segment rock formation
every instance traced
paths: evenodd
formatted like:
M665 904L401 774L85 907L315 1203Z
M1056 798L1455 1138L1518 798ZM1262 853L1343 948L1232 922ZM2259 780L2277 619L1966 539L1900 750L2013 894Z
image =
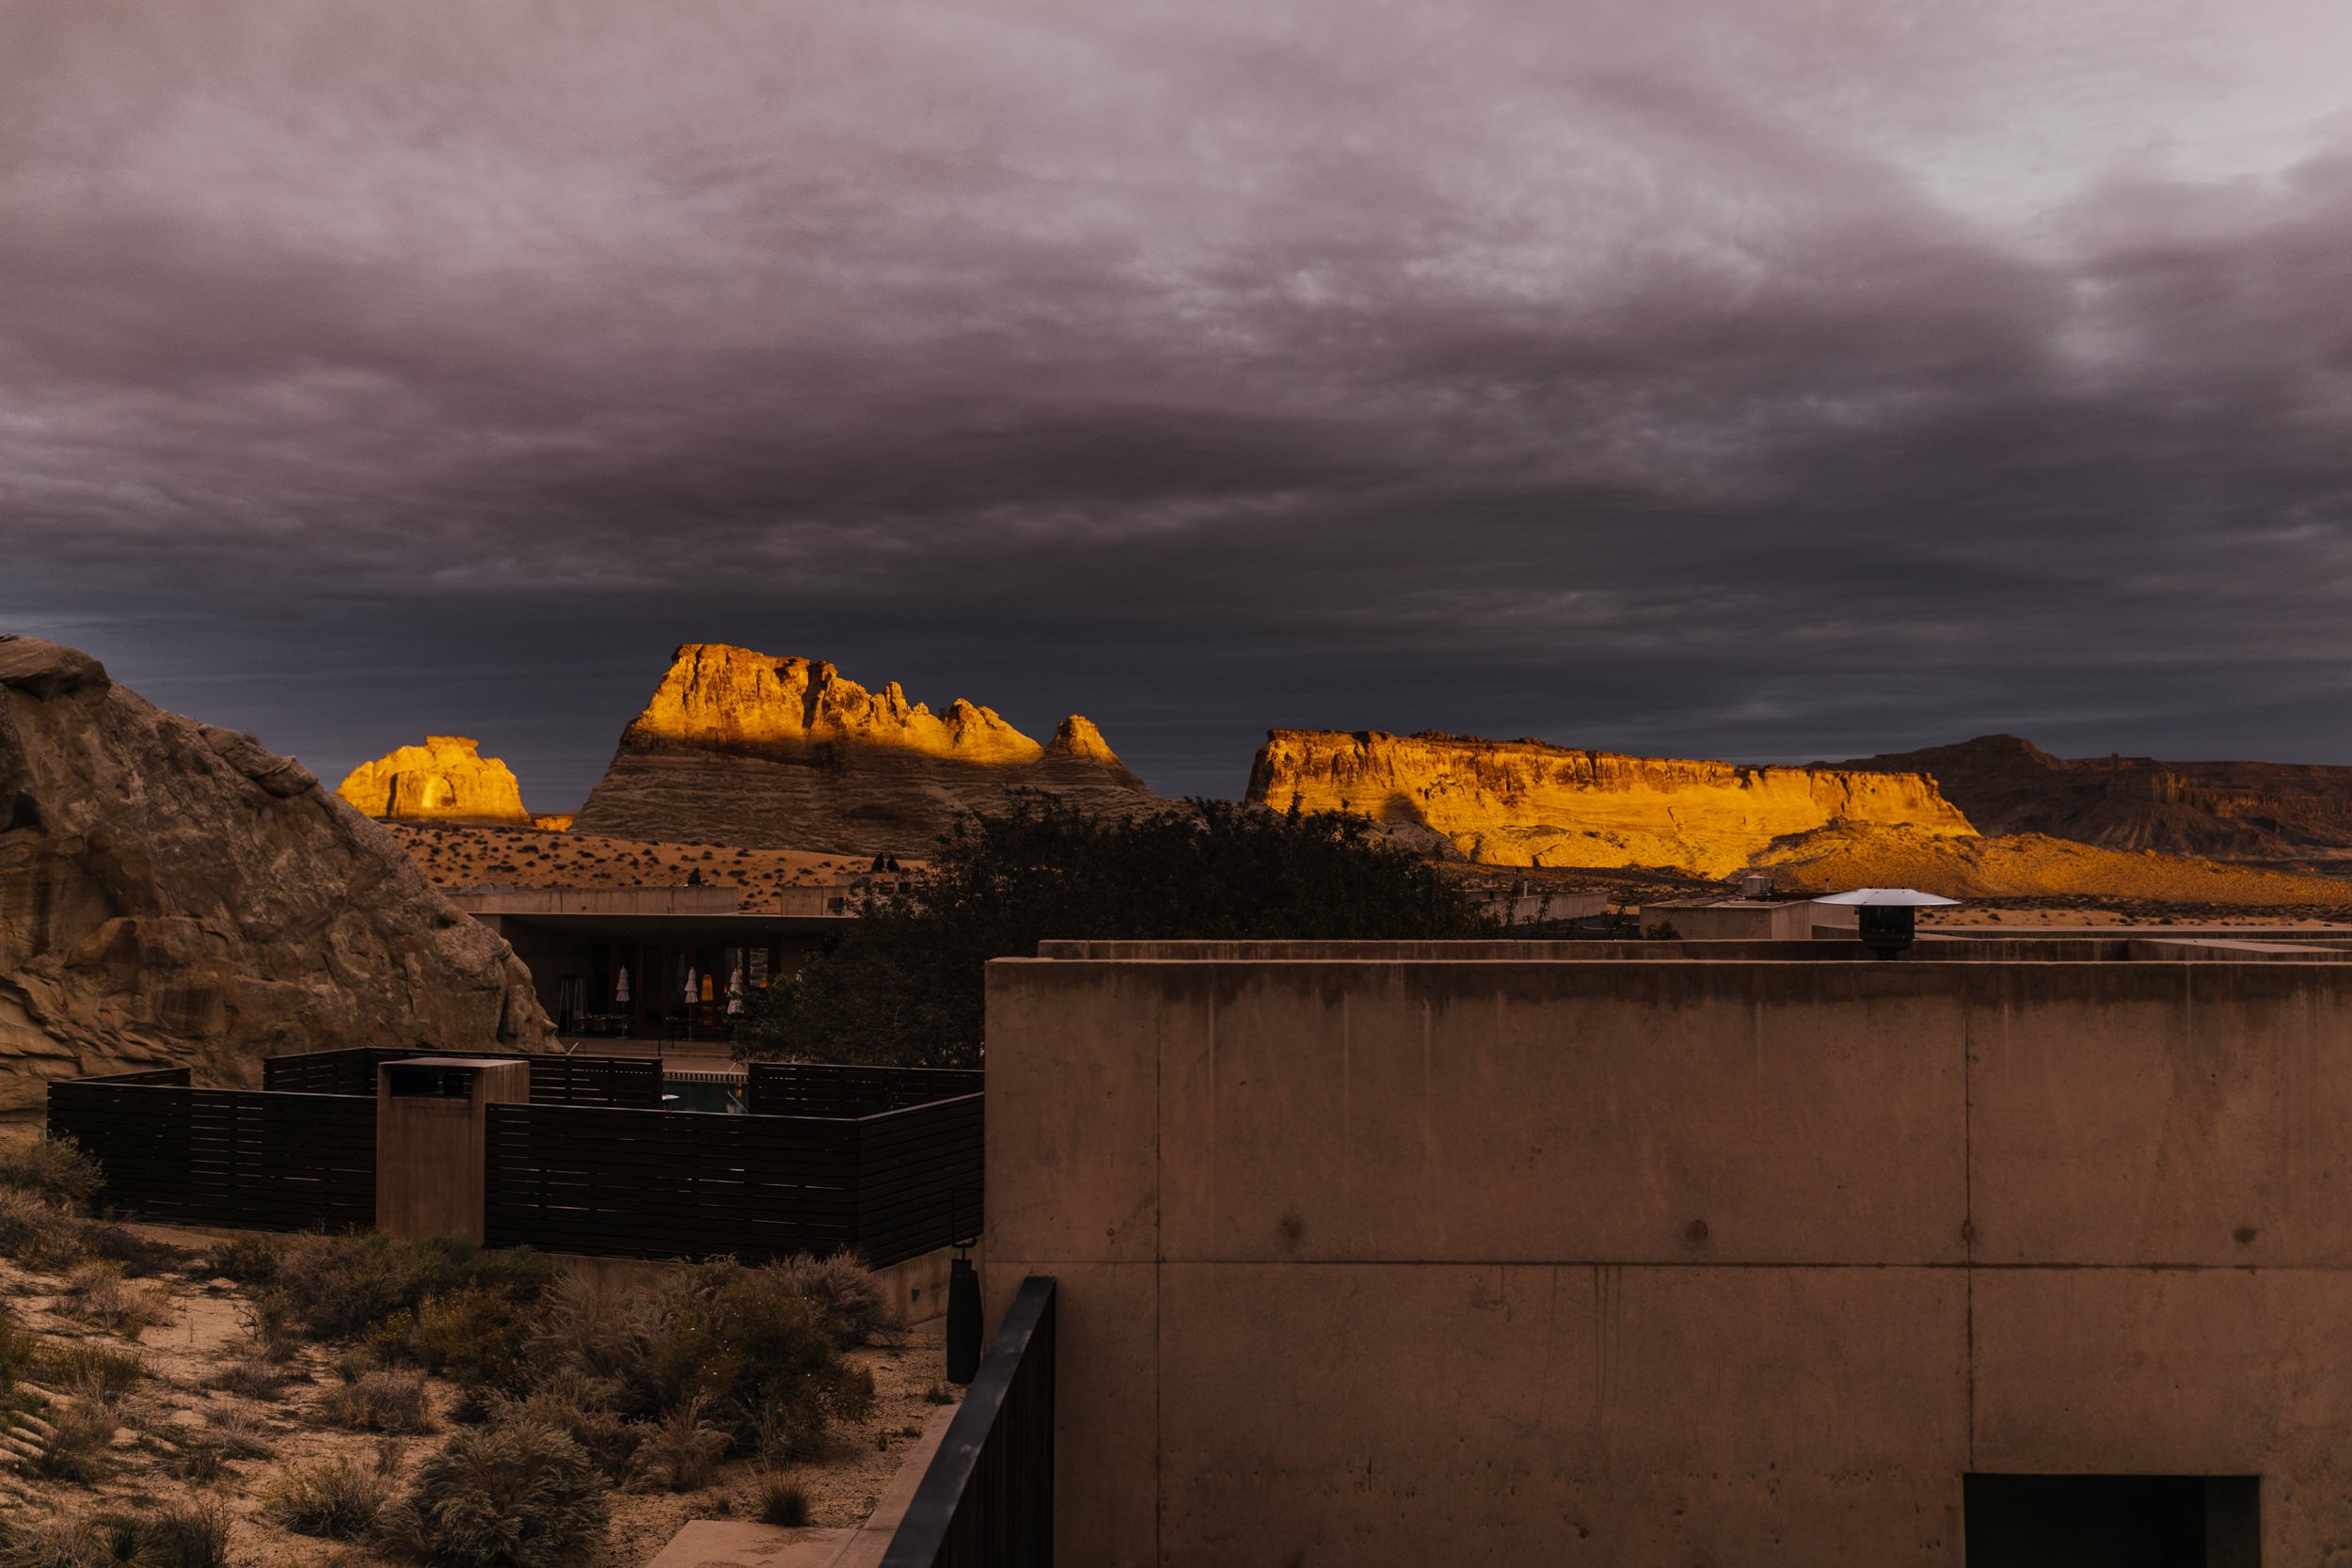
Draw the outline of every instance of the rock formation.
M255 1083L263 1054L363 1044L450 1051L545 1048L552 1038L525 969L505 944L436 894L391 835L323 790L308 770L245 736L163 712L111 680L96 659L43 641L0 637L0 1114L37 1111L46 1079L165 1066L195 1066L200 1082Z
M617 837L908 856L926 855L959 816L1002 805L1007 789L1028 787L1059 795L1090 811L1127 811L1158 800L1119 760L1091 722L1073 715L1043 746L985 708L960 699L940 714L909 700L895 681L877 693L840 675L832 664L705 643L681 647L645 709L626 728L612 764L576 817L577 832Z
M1406 737L1384 734L1276 730L1254 760L1247 799L1279 810L1346 811L1371 817L1418 847L1444 843L1470 861L1490 864L1673 869L1705 877L1728 876L1776 839L1842 822L1907 827L1931 835L1971 835L1971 823L1922 775L1821 768L1735 766L1720 762L1650 759L1564 748L1533 740L1501 743L1433 733Z
M1954 745L1861 759L1840 767L1931 773L1948 798L1985 833L2037 833L2122 850L2151 849L2236 863L2317 865L2352 861L2352 768L2252 762L2164 762L2143 757L2058 758L2016 736L1994 734Z
M1907 886L1963 900L2033 898L2109 898L2160 904L2329 913L2338 920L2352 907L2352 880L2152 851L2125 851L2028 832L1972 838L1923 834L1898 828L1836 825L1782 842L1756 857L1755 865L1769 869L1783 891L1818 894L1864 886Z
M428 736L422 746L406 745L351 771L336 793L365 816L380 819L427 820L504 826L530 825L534 819L524 808L516 776L502 760L480 756L478 741L461 736Z

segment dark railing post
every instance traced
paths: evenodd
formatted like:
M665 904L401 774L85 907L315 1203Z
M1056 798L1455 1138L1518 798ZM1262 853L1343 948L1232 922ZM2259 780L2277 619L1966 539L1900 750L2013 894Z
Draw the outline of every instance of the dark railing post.
M881 1568L1052 1568L1055 1449L1056 1281L1048 1276L1031 1276L1025 1280L885 1552Z

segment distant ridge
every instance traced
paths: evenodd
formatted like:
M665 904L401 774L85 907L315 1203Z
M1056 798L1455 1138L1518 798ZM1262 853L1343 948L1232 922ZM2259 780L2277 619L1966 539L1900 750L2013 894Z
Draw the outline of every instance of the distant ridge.
M1853 769L1929 774L1984 833L2033 833L2116 849L2153 850L2241 863L2296 865L2352 861L2352 767L2238 761L2167 762L2145 757L2059 758L2015 736L1996 733L1958 744L1856 759L1834 766Z
M925 856L960 816L1001 807L1009 788L1035 789L1064 797L1090 811L1130 811L1160 799L1122 765L1091 721L1073 714L1043 745L1014 728L992 709L958 698L941 714L909 699L896 681L876 691L845 677L830 663L720 644L680 646L643 712L625 729L612 763L576 818L577 832L608 836L874 854Z

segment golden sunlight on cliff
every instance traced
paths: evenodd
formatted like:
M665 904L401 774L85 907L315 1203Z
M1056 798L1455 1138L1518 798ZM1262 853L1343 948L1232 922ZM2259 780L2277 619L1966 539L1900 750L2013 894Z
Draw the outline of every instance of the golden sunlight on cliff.
M516 777L502 760L480 756L477 740L462 736L429 736L422 746L406 745L353 770L338 787L338 795L363 814L375 818L527 825L533 821L522 803Z

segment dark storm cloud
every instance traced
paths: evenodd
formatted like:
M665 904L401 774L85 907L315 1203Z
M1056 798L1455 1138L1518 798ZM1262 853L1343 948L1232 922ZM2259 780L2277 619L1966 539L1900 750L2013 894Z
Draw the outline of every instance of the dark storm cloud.
M1636 6L989 5L145 5L24 0L0 8L0 622L82 641L160 700L249 725L330 771L429 727L481 734L550 806L580 794L672 642L721 639L834 657L853 676L991 703L1033 730L1081 707L1163 788L1232 792L1267 723L1463 730L1668 752L1806 758L2021 729L2052 745L2350 759L2347 504L2352 499L2352 116L2322 64L2346 42L2344 19L2315 5Z

